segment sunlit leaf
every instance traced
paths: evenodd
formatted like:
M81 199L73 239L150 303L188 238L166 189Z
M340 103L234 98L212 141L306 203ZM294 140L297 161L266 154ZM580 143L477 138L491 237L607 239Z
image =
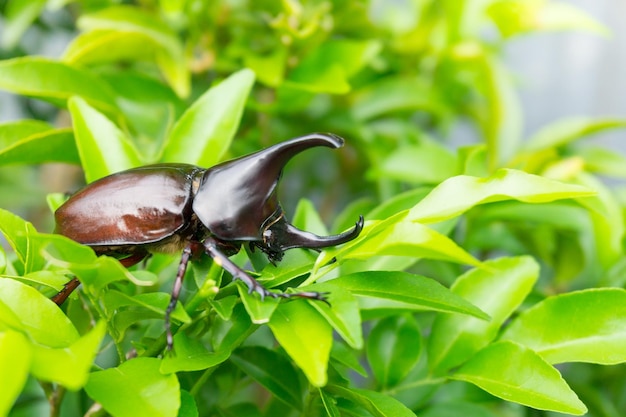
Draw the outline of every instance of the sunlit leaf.
M63 63L40 57L23 57L0 61L0 88L15 93L49 101L58 106L66 107L68 98L78 95L99 109L113 114L117 111L114 97L109 86L100 79L86 70L73 67Z
M85 101L78 96L69 101L69 107L73 122L77 146L87 182L91 182L113 173L136 167L141 165L141 161L137 151L123 132L102 114L93 108Z
M92 373L85 387L86 391L91 398L100 403L105 410L118 417L150 417L176 417L180 406L180 393L179 382L174 374L164 375L159 372L160 360L153 358L136 358L124 362L118 367Z
M378 392L369 390L343 387L336 385L331 385L325 388L325 390L336 396L344 398L362 406L374 416L379 417L386 417L390 416L399 417L415 417L416 415L409 409L399 401L388 395Z
M22 120L17 122L0 124L0 164L10 164L14 163L31 164L53 162L80 163L73 135L71 129L55 129L46 123L34 120Z
M575 362L587 362L603 364L614 364L626 362L626 291L618 288L597 288L554 296L534 305L515 319L502 337L503 340L511 340L531 348L550 363Z
M179 332L174 337L174 353L164 357L160 365L160 372L166 374L183 371L194 371L207 369L218 365L228 359L230 355L230 351L226 349L215 352L209 351L200 340L190 338L184 332Z
M0 390L0 415L8 415L8 414L26 382L28 376L28 372L31 365L32 349L31 345L26 336L19 332L9 330L4 331L0 331L0 370L0 386L2 386L2 390Z
M63 348L69 346L79 339L79 335L69 319L55 303L41 294L35 289L18 281L4 277L0 282L0 301L6 308L0 309L0 322L12 326L16 325L14 318L19 317L19 328L13 329L28 334L30 339L42 345L52 348Z
M210 167L220 161L229 147L238 127L249 92L254 82L254 73L250 70L245 69L238 72L211 88L193 103L176 123L173 128L164 149L162 158L163 162L183 162L190 163L205 167Z
M484 320L490 317L478 308L449 290L435 280L418 275L411 274L406 272L366 271L343 276L328 282L334 285L349 290L355 295L379 298L407 303L426 310L431 310L467 314Z
M594 190L578 185L568 184L515 170L507 169L502 169L487 178L482 178L463 175L450 178L439 185L419 203L410 210L406 220L432 223L458 216L477 205L492 202L512 199L528 203L544 203L561 199L587 197L595 194Z
M585 406L562 378L558 371L542 359L538 354L527 348L509 341L504 341L493 344L480 351L454 374L453 378L471 383L500 398L525 405L534 408L578 415L584 414L587 410Z
M332 342L332 329L330 325L314 308L304 301L280 304L269 323L269 327L280 344L294 361L303 371L312 385L319 387L325 385L327 381L327 368Z
M461 364L495 338L500 327L522 302L531 290L539 275L539 267L531 257L519 257L517 258L504 258L486 262L483 267L471 270L459 277L451 288L452 292L477 306L490 315L491 320L487 321L463 315L438 315L432 327L432 333L428 340L428 348L429 366L438 373Z
M523 150L527 152L534 152L545 149L563 146L573 142L604 131L613 129L626 127L626 120L613 118L591 118L580 117L576 118L569 118L557 121L542 128L527 140L524 145Z

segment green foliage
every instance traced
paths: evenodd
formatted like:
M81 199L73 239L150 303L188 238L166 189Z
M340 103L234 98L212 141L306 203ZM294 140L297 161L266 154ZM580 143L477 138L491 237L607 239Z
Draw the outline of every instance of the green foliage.
M625 157L588 143L588 136L626 126L622 118L575 118L557 121L523 141L523 119L514 83L500 56L510 38L540 31L575 29L603 35L607 29L569 4L546 0L282 1L167 1L119 2L111 0L7 1L3 5L2 45L12 58L0 60L0 88L25 98L49 103L55 110L46 121L36 116L0 125L0 184L7 206L0 210L0 229L10 250L0 252L0 416L11 415L92 416L395 416L549 416L552 412L611 417L624 414L625 311L624 194L600 182L598 175L626 178ZM180 301L173 313L174 352L166 352L163 319L178 258L157 253L143 265L126 270L119 262L56 234L40 233L50 221L45 195L28 186L31 171L50 161L81 166L87 183L109 174L148 163L185 162L207 167L289 138L317 131L333 132L346 138L348 148L334 153L311 151L286 168L281 199L298 227L326 235L328 219L336 218L332 232L346 230L361 213L367 221L358 239L318 253L292 249L277 266L252 251L232 257L235 263L251 269L268 288L329 292L329 304L306 300L260 299L202 258L188 270ZM39 57L20 41L35 27L52 35L61 28L39 17L45 14L70 16L77 32L59 59ZM474 127L479 136L476 144L455 149L447 140L452 127L463 120ZM16 214L28 197L38 200L48 221L32 216L37 228ZM75 275L82 285L60 308L50 300ZM59 207L66 189L47 189L50 207Z

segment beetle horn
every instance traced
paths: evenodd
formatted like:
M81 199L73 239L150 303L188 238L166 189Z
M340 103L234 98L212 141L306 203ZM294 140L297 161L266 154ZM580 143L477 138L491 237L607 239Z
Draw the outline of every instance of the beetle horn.
M262 225L277 212L281 212L276 193L276 188L284 166L295 155L307 149L318 146L337 148L343 146L344 141L341 137L328 133L315 133L286 141L249 155L214 166L205 172L193 203L193 210L212 234L223 240L259 240L263 232ZM298 236L295 230L291 235ZM308 240L303 237L302 241Z
M360 216L353 229L347 231L340 234L322 237L299 229L287 222L282 218L270 226L264 233L264 237L269 247L276 248L280 248L280 252L293 248L303 248L320 249L345 243L357 237L362 230L364 222L363 216Z

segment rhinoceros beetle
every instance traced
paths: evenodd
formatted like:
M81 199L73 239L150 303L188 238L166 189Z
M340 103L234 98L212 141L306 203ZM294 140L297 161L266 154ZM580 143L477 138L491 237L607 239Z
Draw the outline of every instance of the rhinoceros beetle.
M338 235L323 237L298 229L287 221L277 198L277 187L284 165L295 155L316 145L337 148L343 146L343 139L335 135L317 133L292 139L246 156L219 164L208 169L186 164L159 164L140 167L116 173L93 182L73 195L55 212L56 232L93 248L96 254L115 256L126 267L137 264L153 252L173 253L183 250L165 319L168 349L172 348L170 317L178 299L187 265L192 256L204 252L235 278L245 283L250 293L256 292L262 297L300 297L325 301L323 294L313 292L277 293L269 291L228 258L239 251L245 243L264 252L272 263L281 261L285 250L293 248L307 248L318 249L344 243L357 237L363 228L363 216L359 218L354 228ZM75 277L53 300L60 305L79 284Z

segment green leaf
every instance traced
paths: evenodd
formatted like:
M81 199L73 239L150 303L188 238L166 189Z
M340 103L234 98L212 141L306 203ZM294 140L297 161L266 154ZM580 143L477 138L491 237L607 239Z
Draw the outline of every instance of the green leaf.
M378 382L383 389L395 386L404 379L418 362L422 349L422 343L419 325L411 315L396 315L387 317L381 320L372 328L367 341L367 360Z
M604 176L611 176L619 178L626 178L626 156L620 154L611 149L609 149L598 147L585 147L576 150L576 154L583 158L584 162L584 167L586 171Z
M311 300L310 303L328 322L339 335L352 347L356 349L361 349L363 345L363 339L361 322L358 303L355 297L348 291L329 282L315 284L307 287L301 287L297 290L308 291L313 291L327 294L329 304L315 300Z
M303 392L298 375L293 366L287 358L275 351L259 347L243 347L234 352L230 360L244 372L270 391L274 396L290 406L302 411L303 403L302 398Z
M160 360L152 358L135 358L125 362L118 367L92 373L85 388L90 397L101 404L106 411L117 417L176 417L180 406L180 393L179 382L174 374L164 375L159 372Z
M539 275L539 267L532 257L503 258L485 262L483 268L471 270L459 277L451 288L452 292L480 308L492 317L490 321L480 320L468 316L452 315L439 315L435 320L428 342L429 365L434 372L441 373L462 363L484 347L495 338L500 327L520 305L531 290Z
M401 147L390 153L372 173L376 177L388 178L415 184L436 184L441 182L448 178L458 174L456 157L450 152L442 146L432 141L423 140L419 145L406 145Z
M310 92L319 93L344 94L350 90L349 78L356 73L365 65L377 55L381 47L379 41L331 40L322 44L303 59L300 63L288 76L286 82L290 86Z
M50 348L39 345L33 345L33 356L31 368L32 374L40 380L54 382L61 384L71 390L77 390L84 386L88 379L90 370L106 331L106 325L104 321L100 321L92 330L69 346L64 348Z
M360 90L355 93L355 101L351 109L352 114L358 121L364 121L390 114L396 114L400 112L414 112L417 110L425 110L434 112L438 112L437 101L432 99L432 87L426 82L417 78L391 78L385 77L380 81L368 84L364 89Z
M380 417L416 417L416 415L404 405L400 402L392 397L375 391L353 388L347 388L336 385L331 385L325 388L325 390L336 396L341 397L360 405L369 411L373 416Z
M592 196L596 193L589 188L578 185L569 184L511 169L500 169L492 175L486 178L481 178L463 175L450 178L439 185L419 203L408 212L407 220L432 223L452 218L460 215L477 205L493 202L512 199L528 203L543 203L562 199Z
M303 371L312 385L318 387L324 386L327 381L327 368L332 342L332 328L324 318L312 307L308 303L301 301L281 304L274 313L269 323L269 327L280 344L294 361Z
M31 344L28 340L22 333L10 330L0 332L0 370L0 386L2 386L2 390L0 390L0 415L7 416L15 401L18 397L26 382L31 364L32 351Z
M31 164L54 162L79 163L79 159L73 135L71 129L55 129L46 123L34 120L23 120L16 122L0 124L0 164L10 164L14 163Z
M318 389L323 408L326 412L326 416L331 417L342 417L334 399L322 389Z
M0 88L18 94L46 100L64 108L68 99L77 95L103 111L115 114L117 110L114 97L108 85L87 70L77 68L42 57L24 57L0 61Z
M578 415L584 414L587 410L585 406L562 378L558 371L547 363L541 357L531 350L508 340L490 345L479 352L453 375L453 379L469 382L500 398L534 408Z
M204 345L200 340L188 337L185 333L179 332L174 337L174 354L165 356L162 361L159 368L161 373L166 374L183 371L188 372L202 370L214 367L227 360L230 356L230 351L225 349L215 352L208 351Z
M542 0L505 0L491 3L487 10L489 15L494 21L505 38L530 32L543 31L582 30L606 36L610 33L605 26L595 20L582 10L568 3Z
M163 151L162 162L184 162L206 167L212 166L221 160L229 147L238 127L248 95L254 82L254 74L251 70L245 69L234 74L219 84L211 88L195 101L181 117L174 126Z
M137 151L124 133L120 130L108 119L92 107L82 98L76 97L69 100L69 109L72 116L77 146L87 182L89 183L113 173L136 167L141 165L141 161Z
M608 365L626 362L626 290L615 288L598 288L557 295L546 299L524 312L513 321L502 337L503 340L510 340L524 345L534 350L549 363L576 362L588 362Z
M46 6L47 0L33 0L29 1L13 0L9 0L5 3L4 18L4 22L2 30L2 39L0 43L3 48L8 50L12 49L17 45L24 34L30 26L41 13Z
M398 271L391 272L379 271L366 271L343 276L328 282L334 285L350 291L356 295L379 298L401 302L416 306L421 309L466 314L485 320L489 319L488 315L472 304L455 294L433 279Z
M20 331L28 335L30 339L42 345L53 348L62 348L70 346L79 339L79 335L70 320L54 302L44 296L35 289L18 281L8 278L0 278L0 303L4 305L0 310L0 322L12 327L15 325L15 317L19 318L19 328L14 328L14 330Z
M43 266L43 259L38 252L37 245L34 244L31 238L37 232L31 223L24 220L10 212L0 208L0 231L15 253L19 262L18 268L18 273L27 273L31 271L40 270Z
M155 61L174 90L182 97L187 97L190 92L190 76L183 46L177 36L165 22L139 8L130 6L113 6L88 15L83 15L78 21L78 27L83 30L100 32L103 36L86 34L87 39L80 39L71 49L75 59L79 54L83 55L80 60L85 59L85 53L92 54L89 58L98 60L106 58L106 49L102 49L108 43L108 51L119 49L123 50L122 55L129 49L136 49L138 59L145 55L145 51L142 51L132 38L143 39L145 46L149 49L157 44L159 48L154 52ZM131 41L131 45L125 45L125 41Z
M354 259L367 260L373 257L387 255L421 258L436 259L478 266L480 262L459 246L451 239L427 226L417 223L397 219L407 214L399 212L399 215L379 222L374 222L367 224L358 238L339 248L325 250L316 261L315 270L335 259L342 260Z
M523 150L526 152L534 152L563 146L591 135L602 132L607 130L626 127L626 120L614 118L598 118L579 117L560 120L542 128L525 142Z
M246 285L242 281L237 281L237 287L243 303L253 323L260 324L268 323L272 315L278 306L280 299L276 298L268 297L262 300L255 294L257 293L250 294Z

